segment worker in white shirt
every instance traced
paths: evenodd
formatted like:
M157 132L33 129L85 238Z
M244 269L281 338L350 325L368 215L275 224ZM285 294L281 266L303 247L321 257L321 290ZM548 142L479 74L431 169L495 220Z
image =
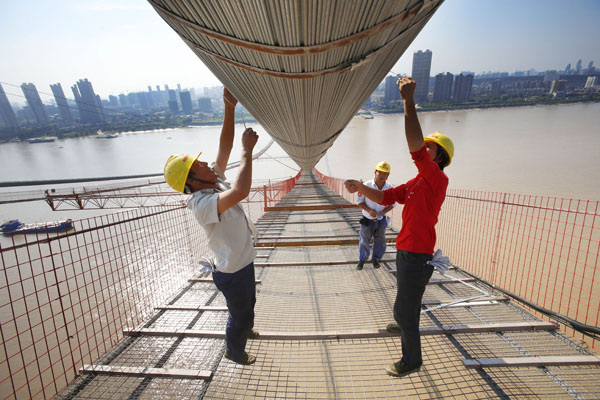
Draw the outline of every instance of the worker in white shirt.
M372 251L372 260L374 268L380 268L380 261L385 253L386 245L385 231L390 219L385 214L389 212L394 206L383 206L367 198L359 191L357 202L362 211L363 216L360 221L359 260L357 267L358 270L362 270L366 261L368 261L371 251L371 239L373 240ZM391 169L390 165L385 161L381 161L376 165L374 173L374 179L363 183L367 186L382 191L393 187L387 182Z

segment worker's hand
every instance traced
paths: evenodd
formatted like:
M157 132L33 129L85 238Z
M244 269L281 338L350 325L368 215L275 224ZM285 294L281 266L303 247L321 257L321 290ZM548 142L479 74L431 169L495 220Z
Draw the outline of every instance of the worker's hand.
M237 100L233 94L225 87L223 93L223 98L225 105L229 104L235 107L238 101Z
M356 180L349 179L349 180L344 181L344 184L346 188L350 193L354 193L358 191L359 189L360 182Z
M252 150L256 144L258 139L258 136L256 132L251 128L247 128L243 133L242 138L242 146L244 150L248 151L252 151Z
M378 217L378 213L377 213L372 209L371 208L368 212L369 214L372 218L376 218Z
M409 101L413 101L414 94L416 85L416 83L411 77L405 76L397 80L397 84L399 88L402 99Z

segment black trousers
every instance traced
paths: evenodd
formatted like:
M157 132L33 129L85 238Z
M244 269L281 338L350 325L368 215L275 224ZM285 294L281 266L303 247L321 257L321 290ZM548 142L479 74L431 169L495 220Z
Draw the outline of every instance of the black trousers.
M414 367L422 366L422 358L420 334L419 328L421 305L423 295L427 284L432 275L434 267L425 263L432 259L432 255L428 254L414 253L397 249L396 261L397 271L397 294L394 306L394 318L402 330L402 359L406 365Z
M228 352L236 359L243 359L248 334L254 325L254 308L256 301L254 264L251 263L239 271L232 273L225 273L218 271L212 273L214 283L223 294L226 300L229 313L226 329L226 344Z

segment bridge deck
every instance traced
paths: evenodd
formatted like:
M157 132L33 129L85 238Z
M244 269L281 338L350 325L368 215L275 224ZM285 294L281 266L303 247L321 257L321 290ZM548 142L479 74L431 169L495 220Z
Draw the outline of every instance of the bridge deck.
M435 272L425 294L421 322L424 365L418 373L400 379L386 376L385 366L401 357L401 338L387 333L384 328L392 319L392 309L395 297L395 269L393 244L389 245L381 268L375 269L368 263L362 271L356 270L359 209L351 207L311 174L304 173L298 184L281 202L258 221L259 237L256 262L257 298L255 327L263 334L260 340L249 340L247 350L258 357L253 366L238 365L224 358L225 300L209 280L193 279L166 304L159 305L154 316L144 324L128 331L126 337L94 365L83 368L80 376L58 395L58 399L192 398L217 399L281 399L500 398L600 398L600 359L567 338L552 325L538 320L486 285L471 279L459 269L452 269L443 276ZM392 243L396 233L390 228L388 237ZM191 278L210 278L207 272ZM341 209L330 205L345 205Z

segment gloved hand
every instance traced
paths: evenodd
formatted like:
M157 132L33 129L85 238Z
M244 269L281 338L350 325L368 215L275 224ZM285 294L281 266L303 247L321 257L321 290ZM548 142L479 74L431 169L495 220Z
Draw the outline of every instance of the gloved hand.
M198 262L202 268L200 272L206 272L204 271L213 272L215 269L215 260L211 258L203 257L202 256L202 260L198 261Z
M439 272L443 275L445 275L445 272L449 269L450 265L450 261L449 257L443 255L442 251L443 250L439 249L434 253L432 260L426 262L426 264L432 265L439 270Z

